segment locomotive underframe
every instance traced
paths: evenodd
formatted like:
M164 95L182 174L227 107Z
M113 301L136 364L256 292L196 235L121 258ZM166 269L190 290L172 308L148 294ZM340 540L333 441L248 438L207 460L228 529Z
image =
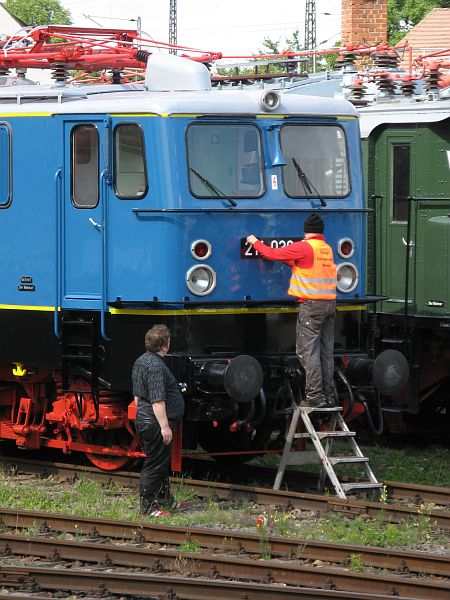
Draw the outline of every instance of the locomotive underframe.
M400 394L383 399L383 411L387 429L394 433L408 434L413 433L427 439L441 439L450 434L450 318L443 316L438 317L421 315L409 315L406 322L404 313L394 314L379 313L370 316L371 328L374 333L375 347L376 354L388 348L399 349L406 357L410 367L410 376L409 383Z
M303 374L294 351L296 313L280 307L280 311L226 313L214 316L177 314L127 315L108 315L106 325L111 341L101 339L99 314L87 311L63 311L60 317L61 339L52 338L53 314L44 312L0 311L0 331L12 334L10 344L0 345L0 438L14 440L17 446L26 449L57 448L66 453L83 451L93 463L102 468L116 469L143 455L133 424L133 404L130 388L131 367L142 346L144 332L154 323L165 322L173 331L173 349L167 360L184 392L186 411L183 427L183 449L195 449L199 443L209 453L250 453L267 448L277 430L284 433L290 415L291 391L298 397L303 384ZM241 402L228 396L219 379L204 378L205 365L226 366L235 356L244 354L255 356L264 371L263 390L253 401ZM364 310L347 307L337 314L337 357L366 355L363 349Z

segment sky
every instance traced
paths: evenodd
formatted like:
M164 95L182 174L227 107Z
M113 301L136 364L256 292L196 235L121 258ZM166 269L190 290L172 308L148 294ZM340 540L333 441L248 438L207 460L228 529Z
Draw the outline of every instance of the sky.
M263 50L263 40L267 37L274 41L280 40L282 46L286 37L290 37L297 28L300 33L300 41L304 42L304 30L305 0L289 0L277 3L276 0L177 0L177 34L178 44L209 51L217 51L226 56L257 54L259 50ZM135 29L140 16L143 32L155 40L168 42L170 0L60 0L60 4L70 11L74 25L86 27L101 25L106 28L119 28ZM316 0L316 37L318 45L323 48L330 47L340 38L340 14L341 2L337 0Z

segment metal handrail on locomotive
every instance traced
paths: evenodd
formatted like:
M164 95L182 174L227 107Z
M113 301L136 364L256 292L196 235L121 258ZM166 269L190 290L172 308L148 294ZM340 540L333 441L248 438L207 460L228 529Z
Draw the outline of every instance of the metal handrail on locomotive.
M301 238L305 217L313 210L321 213L338 268L338 316L336 328L336 390L355 409L363 391L376 385L384 394L398 391L408 375L389 352L376 363L368 358L364 325L367 302L365 256L366 220L358 113L347 100L282 95L277 92L218 91L211 89L210 73L203 62L143 49L130 32L120 32L110 56L104 42L83 57L79 40L72 53L61 43L56 57L12 42L0 58L0 231L1 262L0 267L0 440L13 440L21 449L56 448L65 453L80 451L102 469L116 469L144 455L134 429L131 378L132 363L144 350L144 333L155 323L167 323L173 334L168 363L181 385L186 405L183 433L183 450L201 448L210 453L238 453L247 458L265 449L286 426L292 399L301 393L304 375L295 354L295 304L287 294L290 269L283 264L260 260L244 241L250 231L273 246L283 246ZM54 68L56 83L47 87L5 72L8 67L44 64ZM104 69L110 60L114 79L101 85L69 84L67 68ZM119 72L126 64L146 67L145 83L123 83ZM73 39L78 30L58 28L58 37ZM308 190L297 165L313 184ZM181 458L181 442L176 457Z

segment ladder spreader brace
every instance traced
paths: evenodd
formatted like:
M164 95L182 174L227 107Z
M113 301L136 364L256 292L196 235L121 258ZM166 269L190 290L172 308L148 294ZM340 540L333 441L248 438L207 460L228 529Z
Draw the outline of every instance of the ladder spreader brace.
M303 407L293 402L293 412L278 470L273 488L275 490L280 489L285 470L287 465L316 464L322 464L319 480L318 488L321 492L324 487L326 476L329 478L339 498L346 499L346 492L353 490L362 490L367 491L381 488L381 484L377 480L368 463L369 459L365 457L354 439L355 432L350 431L341 414L342 407L313 408ZM337 475L334 467L339 464L359 464L363 467L367 481L341 483ZM316 431L310 417L311 413L329 414L330 418L330 429L326 431ZM352 455L331 456L332 443L334 439L342 439L349 442ZM292 444L299 439L309 439L314 443L315 451L292 451ZM306 428L306 432L302 433L297 432L300 418Z

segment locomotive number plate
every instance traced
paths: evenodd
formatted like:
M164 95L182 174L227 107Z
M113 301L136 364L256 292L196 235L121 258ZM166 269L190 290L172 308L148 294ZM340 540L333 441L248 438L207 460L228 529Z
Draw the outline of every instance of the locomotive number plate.
M303 240L303 237L292 237L290 238L259 238L263 243L272 248L282 248L287 246L295 242ZM246 238L241 238L241 258L246 259L253 259L258 257L259 253L254 249L252 245L247 244Z

